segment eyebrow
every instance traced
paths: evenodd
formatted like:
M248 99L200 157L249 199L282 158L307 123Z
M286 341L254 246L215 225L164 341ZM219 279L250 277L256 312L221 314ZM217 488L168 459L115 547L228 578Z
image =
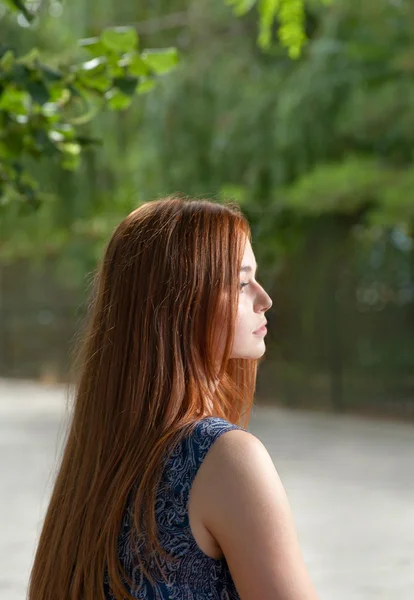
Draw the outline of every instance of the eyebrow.
M249 265L245 265L241 267L240 272L251 272L253 270L251 266ZM256 270L258 269L258 265L256 265Z

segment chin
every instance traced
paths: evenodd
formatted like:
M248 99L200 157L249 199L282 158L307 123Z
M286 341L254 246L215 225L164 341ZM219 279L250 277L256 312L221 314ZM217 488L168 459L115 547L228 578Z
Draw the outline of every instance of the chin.
M247 359L260 359L264 354L266 350L264 343L263 343L261 348L257 348L249 352L242 352L231 354L230 358L236 359L234 358Z

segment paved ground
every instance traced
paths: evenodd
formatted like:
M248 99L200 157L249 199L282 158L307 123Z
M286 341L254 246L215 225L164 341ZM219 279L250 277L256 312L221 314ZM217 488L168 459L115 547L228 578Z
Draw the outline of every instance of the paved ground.
M305 559L321 600L414 600L414 428L412 424L395 424L359 419L267 408L255 408L248 429L262 440L270 452L287 491L292 507ZM27 580L42 517L46 508L64 426L64 393L60 387L41 387L28 382L15 382L0 379L0 600L24 600Z

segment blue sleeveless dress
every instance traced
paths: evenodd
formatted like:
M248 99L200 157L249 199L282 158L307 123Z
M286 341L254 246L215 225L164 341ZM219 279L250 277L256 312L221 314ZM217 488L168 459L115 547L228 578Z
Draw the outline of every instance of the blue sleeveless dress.
M155 586L144 576L135 555L135 550L131 550L131 534L132 510L130 505L125 512L118 542L118 555L124 569L133 582L133 587L123 583L134 598L144 600L240 600L234 584L225 558L215 559L205 554L199 547L192 534L189 523L188 510L189 493L194 479L199 468L208 451L216 440L227 431L244 428L217 417L206 417L198 421L193 431L179 443L164 463L164 468L156 497L155 512L159 538L162 547L179 560L175 562L158 556L159 562L167 576L165 581L150 566L150 572L155 581ZM113 600L109 589L107 572L104 581L106 599ZM138 538L138 548L142 547L144 538Z

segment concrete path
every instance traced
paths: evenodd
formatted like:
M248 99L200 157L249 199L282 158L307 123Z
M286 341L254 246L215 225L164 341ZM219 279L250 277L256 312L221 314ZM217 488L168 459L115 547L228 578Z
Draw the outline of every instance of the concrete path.
M412 424L399 424L286 410L267 408L254 408L249 428L267 446L288 493L305 559L321 600L414 600L414 428ZM41 523L48 501L65 424L65 397L63 388L0 379L0 600L24 600L28 576Z

